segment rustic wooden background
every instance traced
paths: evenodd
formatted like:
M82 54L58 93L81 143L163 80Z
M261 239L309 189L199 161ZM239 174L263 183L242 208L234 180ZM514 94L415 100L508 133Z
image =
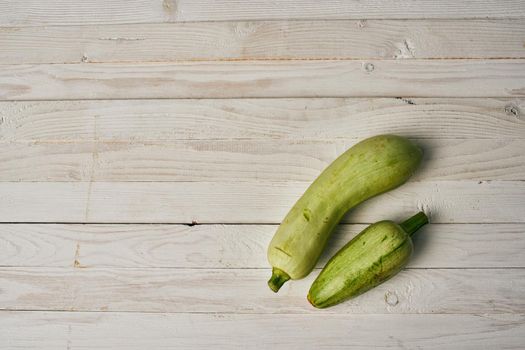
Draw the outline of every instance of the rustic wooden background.
M330 349L334 348L517 349L525 346L525 3L521 0L400 0L396 1L312 0L237 1L233 0L4 0L0 2L0 345L1 349L128 349L185 348ZM385 284L356 299L325 311L314 310L304 298L319 269L304 280L287 283L276 296L265 285L270 274L265 247L290 206L328 163L359 139L381 133L396 133L412 138L425 149L425 164L410 183L352 210L334 235L318 267L368 223L383 219L402 219L421 209L430 214L432 223L415 235L416 253L408 268Z

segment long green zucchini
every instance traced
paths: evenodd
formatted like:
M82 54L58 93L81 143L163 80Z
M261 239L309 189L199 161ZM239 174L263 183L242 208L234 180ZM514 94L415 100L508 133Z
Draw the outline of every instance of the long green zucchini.
M273 269L268 285L276 293L288 279L301 279L311 272L324 248L330 234L346 212L365 200L403 184L409 178L419 165L422 157L422 151L410 141L402 137L393 135L379 135L362 141L345 152L323 171L291 209L277 230L268 248L268 259Z
M382 221L371 225L360 233L331 258L312 285L308 294L308 299L312 305L318 308L325 308L359 295L376 286L396 274L406 265L413 251L413 244L410 236L429 221L424 213L420 212L399 225L391 221Z

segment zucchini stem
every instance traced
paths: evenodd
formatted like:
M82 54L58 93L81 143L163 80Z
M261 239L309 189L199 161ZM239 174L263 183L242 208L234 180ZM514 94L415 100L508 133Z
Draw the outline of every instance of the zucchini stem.
M272 270L272 275L268 282L268 285L272 290L273 291L277 293L284 283L290 279L290 276L285 272L280 269L274 267Z
M399 225L404 229L402 230L406 231L409 236L411 236L420 228L425 225L429 222L428 218L424 212L420 212L409 218Z

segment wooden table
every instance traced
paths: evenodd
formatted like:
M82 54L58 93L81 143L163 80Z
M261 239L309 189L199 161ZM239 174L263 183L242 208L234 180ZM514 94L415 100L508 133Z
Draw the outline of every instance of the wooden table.
M291 1L175 0L3 0L0 4L0 345L1 349L156 349L166 347L177 349L331 349L335 348L516 349L525 347L525 9L523 0ZM409 136L426 151L423 166L407 185L362 204L344 219L314 272L304 280L289 282L275 295L265 285L271 271L266 260L266 246L288 209L323 168L356 141L382 132ZM349 302L320 312L309 305L305 297L311 283L329 257L367 224L383 219L401 220L419 210L427 211L433 222L415 236L416 252L408 267L392 280Z

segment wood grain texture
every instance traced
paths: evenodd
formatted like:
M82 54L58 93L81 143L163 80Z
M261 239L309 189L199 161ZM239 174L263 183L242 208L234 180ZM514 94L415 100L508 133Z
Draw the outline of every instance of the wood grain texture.
M428 60L306 61L252 61L230 62L155 63L118 64L114 63L80 64L0 65L0 100L112 99L127 98L207 98L266 97L385 97L409 96L418 97L517 97L525 96L525 59L505 60Z
M4 312L0 320L0 328L5 335L0 338L0 345L16 348L38 349L77 348L120 349L144 349L158 346L160 338L164 346L188 349L216 347L223 349L258 349L262 347L278 349L360 349L368 347L379 347L387 349L411 348L438 349L462 348L475 350L486 348L520 349L525 339L525 316L516 314L502 315L400 315L396 314L382 315L333 315L320 313L305 315L171 314L102 313L56 312Z
M22 101L0 102L0 141L91 141L156 142L197 139L332 139L363 138L384 133L393 133L415 138L460 139L525 139L525 100L520 98L400 98L341 98L215 99L137 100Z
M181 19L202 20L259 19L318 18L339 19L352 18L356 19L369 18L395 18L399 19L414 18L468 18L525 17L525 12L518 1L506 0L500 2L492 1L469 0L459 4L450 0L441 1L437 3L427 0L405 1L398 1L394 3L387 3L377 0L363 2L354 0L346 1L331 0L320 3L313 0L279 0L270 2L262 0L251 1L248 3L231 0L214 1L212 6L207 6L210 0L179 0L177 3Z
M317 270L303 280L288 282L277 295L267 287L266 282L272 270L230 269L226 270L190 269L130 269L16 268L1 268L0 273L2 292L0 299L0 309L7 310L102 311L196 313L315 313L320 312L310 305L306 298L307 292L317 274ZM524 313L525 303L521 297L525 286L525 269L476 269L423 269L419 270L405 270L381 285L356 298L323 311L323 313L379 314L384 313L491 313Z
M40 224L3 224L1 228L0 243L4 253L0 257L0 267L91 267L212 268L268 268L266 254L268 245L278 225L198 225L194 226L180 225L135 225L131 224L115 225ZM419 231L414 237L415 253L409 263L409 268L508 268L525 267L525 224L430 224ZM316 267L321 268L338 250L366 226L342 224L336 230Z
M396 20L340 21L199 22L166 24L149 24L25 27L0 31L0 64L50 63L170 61L306 59L398 59L453 58L524 58L525 21L518 19L506 20L422 20L400 21Z
M109 223L190 223L194 221L202 223L279 223L288 211L308 186L309 182L227 182L75 182L0 182L0 222L64 222ZM354 209L343 221L350 223L369 223L385 218L400 220L417 210L423 210L430 216L433 223L520 223L525 221L525 181L426 181L422 182L410 182L397 189L370 200Z
M0 154L0 181L161 181L306 181L311 182L335 159L360 140L353 139L348 141L294 140L227 140L215 141L199 140L156 143L130 142L60 142L0 143L4 152ZM424 150L423 168L414 175L414 180L525 180L525 140L498 140L418 139L414 142Z
M117 0L76 0L72 1L56 0L48 4L35 0L21 2L14 0L4 0L0 5L0 13L9 14L0 17L0 26L36 26L49 25L146 23L193 21L256 20L295 19L342 19L387 18L405 19L410 18L514 18L525 17L525 11L520 0L471 0L459 2L451 0L435 2L427 0L386 2L376 0L363 2L356 0L345 1L331 0L320 2L313 0L286 0L268 1L262 0L250 1L222 0L218 1L202 0L167 0L159 1L137 0L128 1L124 4Z
M109 23L113 24L162 22L169 21L171 16L171 10L168 6L171 2L167 0L164 7L162 1L135 0L127 1L125 5L118 0L89 0L85 1L79 0L72 1L64 0L55 0L44 4L36 0L32 0L22 3L15 0L7 0L0 3L0 13L4 14L0 19L0 26L32 26L55 25L86 24L96 24Z

